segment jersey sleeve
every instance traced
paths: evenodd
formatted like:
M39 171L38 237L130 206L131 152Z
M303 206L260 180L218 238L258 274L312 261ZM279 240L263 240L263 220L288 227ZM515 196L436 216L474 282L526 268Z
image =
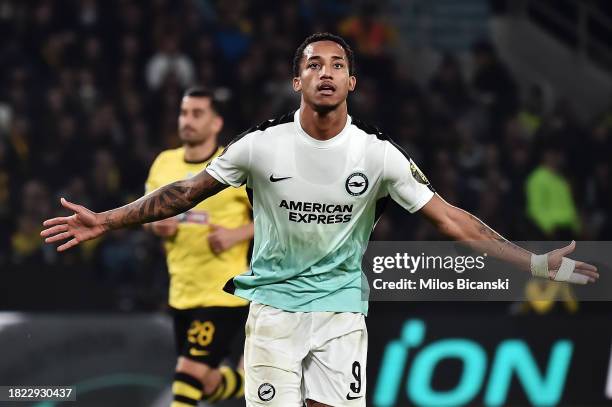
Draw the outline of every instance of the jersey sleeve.
M245 183L250 171L250 164L252 137L253 132L244 136L240 136L227 146L221 155L216 158L207 166L206 171L214 178L218 181L224 184L239 187Z
M412 159L409 158L394 145L391 143L387 142L385 154L384 171L384 180L387 191L393 200L411 213L415 212L422 208L434 195L434 191L426 177L417 166Z

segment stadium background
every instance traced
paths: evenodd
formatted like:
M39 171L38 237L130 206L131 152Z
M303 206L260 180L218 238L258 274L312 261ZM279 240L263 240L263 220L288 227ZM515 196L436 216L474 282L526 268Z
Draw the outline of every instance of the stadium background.
M357 52L358 85L349 102L350 114L381 127L409 152L444 198L470 211L512 240L610 240L612 233L612 191L610 181L612 114L612 9L606 1L391 0L376 2L329 0L275 1L66 0L0 1L0 311L0 385L75 384L80 388L78 405L159 405L171 376L173 360L169 322L165 315L167 282L163 254L157 240L140 229L119 231L60 256L38 237L43 219L60 214L60 195L99 211L126 203L141 195L149 165L160 150L177 146L176 120L182 89L195 83L213 87L226 102L224 141L253 124L299 106L290 86L291 56L302 39L314 31L336 31L347 38ZM374 303L368 320L370 335L368 406L431 405L610 405L612 388L605 389L612 342L611 306L601 303L575 303L569 300L542 304ZM505 368L499 350L513 338L529 348L519 363L538 365L541 386L526 390L529 375L513 378L502 401L488 394L505 394L502 384L490 378ZM440 239L422 220L391 206L373 233L377 240ZM424 328L424 341L404 354L407 364L385 362L384 355L408 326ZM561 217L551 217L537 198L538 182L552 182L570 187L571 196L551 195L550 199L560 204ZM572 344L566 375L555 383L545 372L560 340ZM486 352L486 366L476 366L447 348L454 338ZM433 347L451 355L433 367L421 362L416 375L413 361ZM411 379L432 368L430 384ZM545 159L548 170L548 179L534 177Z

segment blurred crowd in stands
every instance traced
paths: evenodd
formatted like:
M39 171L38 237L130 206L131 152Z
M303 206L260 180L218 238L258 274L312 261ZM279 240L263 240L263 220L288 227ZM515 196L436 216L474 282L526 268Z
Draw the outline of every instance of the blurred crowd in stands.
M384 5L369 2L356 11L349 1L250 1L94 0L14 2L0 0L0 205L0 270L13 268L82 267L99 278L130 290L138 281L155 279L163 291L164 260L160 243L140 228L116 232L60 256L51 245L43 245L39 235L42 219L66 213L59 206L60 195L100 212L140 197L149 166L161 150L179 146L176 126L181 94L186 87L197 84L213 88L226 103L224 142L252 125L298 107L300 97L291 90L291 59L296 46L313 31L331 31L345 36L357 51L358 86L349 101L349 113L380 127L408 151L444 199L474 213L511 240L561 239L612 240L611 137L612 105L585 123L573 113L571 100L557 100L553 109L544 109L543 91L537 84L529 89L519 89L513 76L485 38L471 49L473 73L466 75L456 57L447 53L427 84L417 84L406 65L396 58L397 33L384 17ZM393 204L379 223L373 238L387 240L440 239L432 228Z

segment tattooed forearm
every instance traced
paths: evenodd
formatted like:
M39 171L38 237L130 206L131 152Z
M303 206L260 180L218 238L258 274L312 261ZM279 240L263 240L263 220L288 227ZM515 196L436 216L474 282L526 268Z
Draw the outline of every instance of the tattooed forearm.
M488 253L493 256L513 263L526 270L529 270L531 256L531 252L513 243L506 239L472 214L464 212L469 215L460 227L471 232L466 232L467 236L464 240L468 240L468 245L476 250Z
M105 227L110 230L138 224L146 223L167 218L189 210L204 199L213 195L225 188L227 186L218 182L204 171L190 179L175 182L165 186L123 207L102 213Z
M479 219L473 215L469 214L470 219L476 224L479 234L487 240L495 240L504 243L511 244L508 240L504 238L492 229Z
M528 251L513 243L508 240L492 229L479 219L473 215L469 214L471 221L475 223L481 238L476 240L492 240L503 244L497 247L498 252L503 252L506 246L514 250L525 253L529 253Z
M466 211L449 204L435 194L431 201L421 209L426 217L434 224L441 233L469 247L473 250L480 253L487 253L492 256L514 264L525 270L530 270L531 253L509 241L489 227L478 218Z

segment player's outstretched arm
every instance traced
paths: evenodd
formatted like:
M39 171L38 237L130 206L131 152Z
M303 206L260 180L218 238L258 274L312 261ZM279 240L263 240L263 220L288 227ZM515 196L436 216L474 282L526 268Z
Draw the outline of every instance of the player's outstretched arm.
M475 250L482 251L513 264L523 270L530 271L536 276L582 284L589 282L595 282L599 277L596 267L587 263L571 260L566 258L575 248L575 242L540 256L534 254L507 240L479 219L468 212L449 204L436 194L420 211L429 220L434 224L441 233L455 240L464 241Z
M62 197L61 202L63 206L73 211L74 215L46 220L43 225L48 228L41 232L41 236L45 238L45 242L50 243L68 240L56 249L61 252L88 240L96 238L109 230L145 223L167 218L181 213L193 207L203 200L225 189L228 186L218 182L204 170L194 177L169 184L156 190L125 206L100 213L96 213L82 206L69 202Z

